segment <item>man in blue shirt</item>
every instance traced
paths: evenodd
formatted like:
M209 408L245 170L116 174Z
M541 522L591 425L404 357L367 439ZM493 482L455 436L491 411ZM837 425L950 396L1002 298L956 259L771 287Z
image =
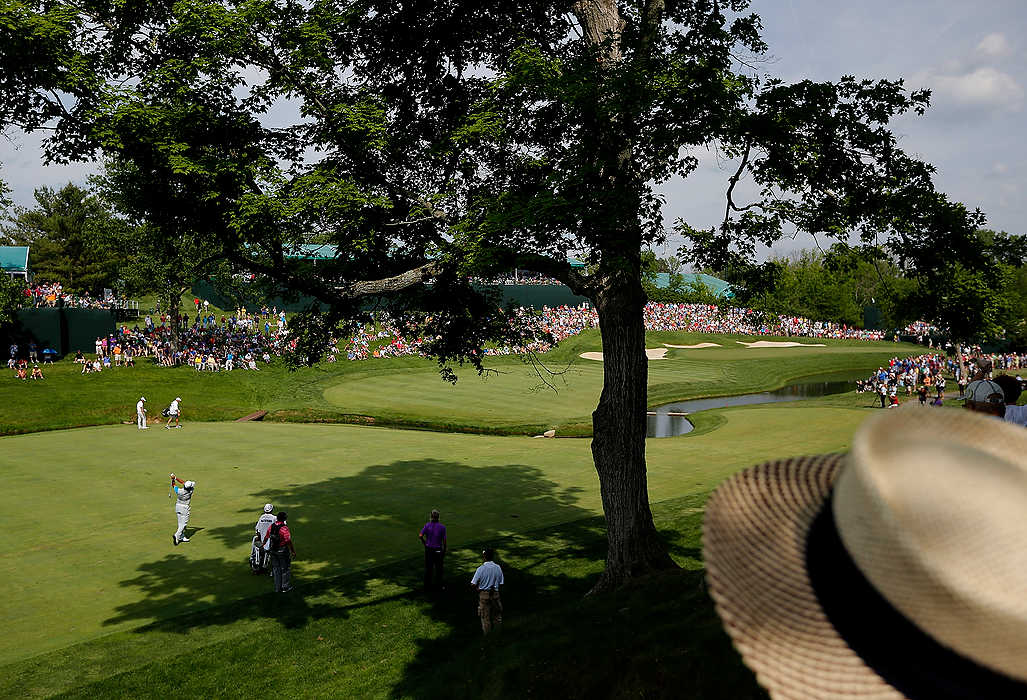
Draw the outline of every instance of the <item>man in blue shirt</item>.
M501 625L503 609L498 588L504 583L503 573L500 566L494 563L495 551L490 546L482 551L483 564L477 568L470 585L477 590L479 595L478 612L484 634L488 634L494 626Z

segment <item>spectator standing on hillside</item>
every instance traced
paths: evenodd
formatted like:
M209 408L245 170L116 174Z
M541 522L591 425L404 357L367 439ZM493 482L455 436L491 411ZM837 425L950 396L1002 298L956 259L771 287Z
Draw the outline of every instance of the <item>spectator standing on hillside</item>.
M478 592L478 612L481 622L483 634L487 634L496 626L501 625L503 608L500 597L499 588L504 582L503 573L500 566L494 562L495 550L487 546L482 552L483 562L476 570L470 585Z
M195 487L195 481L182 481L172 472L171 481L172 491L176 497L175 510L178 525L178 529L173 536L173 543L176 547L179 543L191 541L184 534L191 512L191 500ZM180 488L177 484L181 484Z
M146 409L145 407L146 399L143 395L137 402L136 406L137 412L137 429L148 429L146 418Z
M18 351L18 347L17 343L12 343L9 347L10 360L15 360ZM8 365L13 367L13 361Z
M175 423L174 427L177 428L181 427L179 422L180 420L180 407L181 397L176 397L169 406L168 411L168 419L164 429L171 429L171 422L173 418Z
M424 548L424 590L428 591L435 587L439 589L444 589L444 559L447 547L447 539L446 528L440 521L440 514L437 509L433 509L430 514L430 520L422 528L419 534L419 538Z
M33 341L29 343L29 362L33 363L38 362L38 348L35 342Z
M296 553L287 522L287 513L283 511L278 513L276 522L270 526L261 543L270 545L270 555L275 592L285 593L291 591L291 561Z

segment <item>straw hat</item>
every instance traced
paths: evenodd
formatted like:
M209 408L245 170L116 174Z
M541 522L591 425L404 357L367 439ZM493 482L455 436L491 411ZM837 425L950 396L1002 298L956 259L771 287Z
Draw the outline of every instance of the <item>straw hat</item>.
M774 698L1027 698L1027 432L1021 427L967 411L915 409L885 412L867 421L856 434L851 453L768 462L736 475L719 487L706 507L704 550L710 592L727 631L749 667Z

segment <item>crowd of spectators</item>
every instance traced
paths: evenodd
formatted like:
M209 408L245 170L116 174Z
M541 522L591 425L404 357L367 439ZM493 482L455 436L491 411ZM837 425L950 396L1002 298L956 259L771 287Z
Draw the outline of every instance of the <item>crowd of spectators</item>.
M916 393L921 404L927 404L932 388L935 393L931 405L940 405L944 399L946 386L945 373L957 377L961 394L966 385L965 377L961 375L958 362L953 358L949 358L937 353L927 353L917 356L891 358L886 366L880 366L868 379L856 381L858 393L870 392L879 396L881 408L897 407L901 396L911 397Z
M468 280L474 284L486 286L505 285L529 285L544 286L563 285L562 281L532 272L519 271L514 275L509 275L499 278L494 278L488 279L477 277L472 277Z
M885 337L883 331L869 331L845 325L812 320L800 317L758 312L752 309L704 304L651 303L644 308L644 324L647 331L687 331L691 332L819 338L837 338L879 341ZM544 307L539 313L521 307L516 313L527 322L529 340L520 345L503 345L486 349L487 355L506 355L548 351L552 345L589 328L598 328L598 313L588 303L577 306ZM405 338L397 324L383 313L377 320L349 338L344 350L347 359L351 360L421 354L424 338Z
M107 336L97 338L93 350L95 357L88 360L81 351L76 352L75 361L83 365L82 374L116 367L132 367L139 358L147 358L160 365L170 367L185 365L200 371L230 371L236 369L259 370L258 363L270 363L272 358L294 348L296 344L290 340L283 316L273 316L266 310L256 314L221 316L219 320L216 314L196 315L190 324L189 317L181 317L177 328L168 314L144 317L142 325L130 327L123 325Z
M209 303L194 299L195 317L180 316L178 328L172 328L172 317L158 310L131 327L123 325L106 337L97 338L93 351L95 357L87 360L80 350L75 361L83 364L83 373L102 370L109 367L132 366L142 357L164 366L188 365L199 371L218 371L242 368L257 370L259 364L296 348L295 340L289 337L284 311L264 307L253 313L240 308L232 315L209 313ZM650 302L643 308L645 330L788 337L876 340L884 339L884 332L741 307L704 304ZM489 355L543 353L567 338L599 326L598 313L588 304L515 310L528 329L525 342L488 347L485 352ZM339 352L348 360L422 355L427 338L405 336L399 323L385 312L346 340L341 349L334 339L327 348L326 358L334 363ZM860 383L860 390L877 391L882 383L908 395L924 384L923 380L944 372L957 373L958 363L934 354L903 360L895 359L884 374ZM73 304L89 308L108 308L100 304L116 302L64 295L59 284L31 286L26 292L37 306ZM1027 364L1027 355L996 354L987 356L996 369L1019 369ZM903 329L906 334L929 334L937 329L925 322L917 322ZM979 347L967 349L968 356L984 357Z
M916 336L921 338L927 336L938 335L940 331L938 327L925 321L916 321L909 324L901 330L901 334Z
M38 308L82 308L108 310L127 309L128 299L113 295L102 297L93 297L86 291L82 296L63 291L63 287L59 282L30 285L25 289L26 301L26 306Z
M983 378L991 379L993 371L1016 371L1027 366L1027 354L1007 353L985 353L977 346L968 348L961 357L953 352L947 355L929 353L913 357L893 357L886 367L880 367L867 379L857 381L857 392L870 392L880 396L881 408L898 406L900 397L916 395L922 404L942 405L947 385L946 376L954 377L959 391L959 398L963 400L965 389L972 379L971 372L977 368L986 367ZM1020 383L1021 378L1018 372L1015 378Z
M844 324L812 320L802 317L762 312L749 308L699 304L651 303L645 306L645 328L651 331L676 330L706 333L712 333L798 337L870 340L881 340L885 334L881 331L868 331Z

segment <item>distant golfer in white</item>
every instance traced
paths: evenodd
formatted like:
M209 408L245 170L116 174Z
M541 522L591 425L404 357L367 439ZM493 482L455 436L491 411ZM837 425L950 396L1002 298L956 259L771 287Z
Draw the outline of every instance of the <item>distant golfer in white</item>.
M148 428L146 421L146 410L145 405L146 399L143 395L136 404L137 414L137 426L139 430Z
M181 401L181 397L176 397L172 402L169 407L168 419L166 424L165 429L169 429L172 427L171 422L173 418L176 428L180 427L179 423L180 417L180 410L179 405Z
M184 536L184 532L189 520L190 514L191 499L194 493L195 481L182 481L173 472L171 475L171 484L173 492L176 496L175 511L178 525L178 529L173 536L173 543L176 547L180 542L188 542L190 539ZM180 488L177 484L181 484Z

